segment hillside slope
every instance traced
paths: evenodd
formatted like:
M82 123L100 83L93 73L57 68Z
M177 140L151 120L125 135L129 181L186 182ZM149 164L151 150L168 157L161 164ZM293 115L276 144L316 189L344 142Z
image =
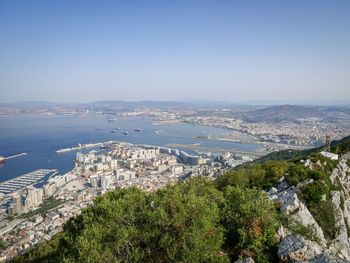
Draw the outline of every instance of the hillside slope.
M250 262L350 262L350 167L350 136L332 144L332 150L341 154L340 160L333 161L319 154L319 149L295 154L281 160L263 160L231 171L213 181L202 178L193 178L185 182L180 182L148 194L133 188L112 191L96 199L94 205L82 211L81 215L69 221L65 226L63 232L58 234L48 243L42 244L22 256L15 258L12 262Z

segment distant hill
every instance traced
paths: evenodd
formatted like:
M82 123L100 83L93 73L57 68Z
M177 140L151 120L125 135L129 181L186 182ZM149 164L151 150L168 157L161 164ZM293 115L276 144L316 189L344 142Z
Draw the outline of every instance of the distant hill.
M268 161L277 160L290 160L302 158L305 158L311 154L314 153L321 151L324 146L314 148L305 150L284 150L270 153L254 161L254 163L260 163ZM350 151L350 135L339 140L335 140L331 142L331 151L334 152L339 153L343 153L349 151Z
M319 118L328 120L333 121L340 119L346 119L350 120L350 107L346 106L310 106L288 105L281 105L279 106L273 106L248 112L242 113L241 112L240 117L247 121L254 122L259 122L263 121L270 122L293 121L298 121L299 119L314 118Z

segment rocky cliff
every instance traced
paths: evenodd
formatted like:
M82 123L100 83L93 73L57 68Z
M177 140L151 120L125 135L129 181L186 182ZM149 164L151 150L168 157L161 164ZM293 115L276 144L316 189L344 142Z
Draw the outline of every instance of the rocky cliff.
M301 187L314 182L310 178L294 187L288 184L284 177L280 179L278 183L270 189L269 194L270 199L273 200L279 204L281 212L288 216L307 229L312 229L314 236L313 240L308 240L308 237L295 233L286 226L282 226L278 232L281 241L278 250L278 256L281 262L350 262L350 240L349 236L350 230L350 168L349 166L350 154L341 155L339 162L329 176L333 188L329 197L334 216L334 236L330 237L326 237L324 233L325 229L322 229L310 212L308 207L304 204L300 197ZM319 166L326 165L319 162L315 163L307 159L303 164L311 169L315 166Z

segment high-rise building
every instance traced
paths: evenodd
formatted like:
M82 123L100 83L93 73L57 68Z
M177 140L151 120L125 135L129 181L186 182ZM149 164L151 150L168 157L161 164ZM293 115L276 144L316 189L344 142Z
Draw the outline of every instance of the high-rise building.
M110 185L112 182L112 177L110 176L102 176L101 179L101 188L103 189L107 189Z
M91 185L93 188L97 188L99 185L99 177L96 175L94 175L90 177L90 181Z
M25 207L28 208L33 206L37 206L41 204L42 202L43 193L43 189L39 188L35 188L32 186L31 186L27 188L27 195L25 198Z
M57 188L55 183L48 183L50 184L46 184L44 187L44 194L48 197L52 196L55 192Z
M12 194L12 198L11 202L12 202L8 210L8 214L11 216L21 213L23 210L23 201L22 197L19 193L15 192Z

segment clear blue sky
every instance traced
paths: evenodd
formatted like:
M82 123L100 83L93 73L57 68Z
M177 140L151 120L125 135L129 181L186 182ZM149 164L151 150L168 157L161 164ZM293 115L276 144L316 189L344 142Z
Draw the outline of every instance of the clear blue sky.
M189 1L87 1L58 1L0 0L0 101L43 100L77 102L94 101L104 99L141 100L223 100L227 101L258 100L301 100L350 99L350 1L342 0L240 1Z

